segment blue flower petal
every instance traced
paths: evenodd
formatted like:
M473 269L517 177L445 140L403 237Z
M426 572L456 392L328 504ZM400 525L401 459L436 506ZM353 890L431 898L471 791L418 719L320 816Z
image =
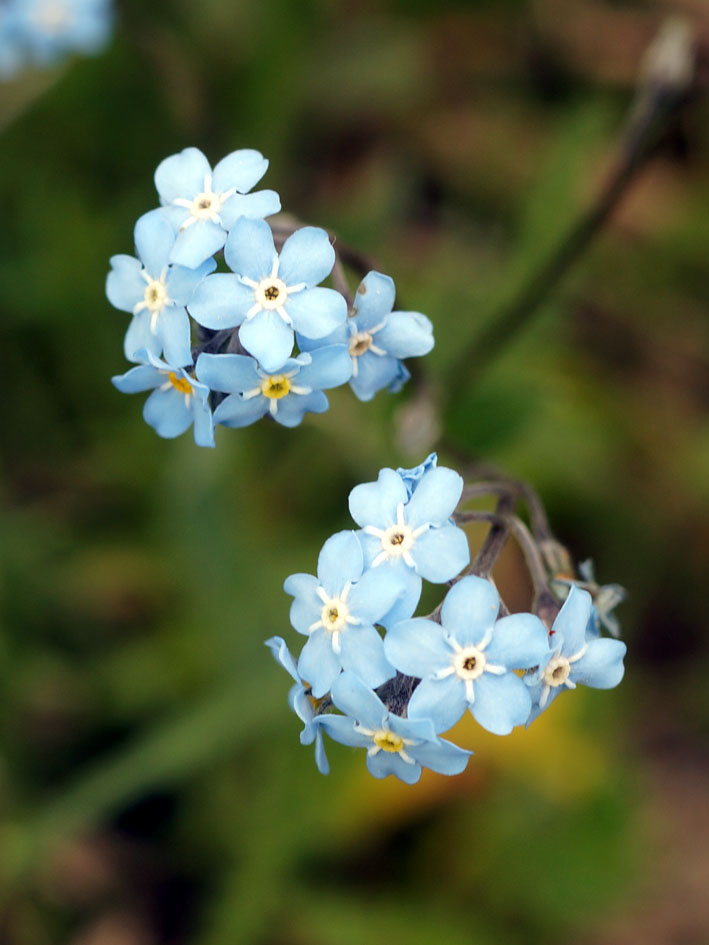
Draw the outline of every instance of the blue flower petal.
M352 489L349 498L349 509L354 521L362 527L370 525L380 528L387 528L396 521L396 512L398 504L407 502L408 494L401 477L392 469L386 467L380 471L377 481L358 485Z
M307 634L310 627L320 619L323 603L317 593L319 582L313 575L299 573L289 576L284 583L284 591L294 597L290 611L290 620L293 627L300 633Z
M380 751L374 755L367 755L366 762L368 770L375 778L382 779L392 774L407 784L417 783L421 775L421 767L418 763L405 762L398 753Z
M260 387L262 379L257 370L255 359L243 355L231 354L213 354L203 353L198 356L196 367L196 375L198 379L212 390L229 393L243 393Z
M189 305L190 314L200 325L215 330L234 327L240 325L255 302L253 290L239 282L235 275L227 273L215 273L207 277L196 289Z
M392 626L399 621L409 619L415 611L421 596L423 579L401 561L390 563L385 562L378 566L376 570L390 573L395 581L403 586L403 592L397 599L389 612L377 622L388 628Z
M568 596L552 626L551 645L554 646L554 638L557 633L563 638L563 655L573 655L581 649L585 642L585 631L592 611L592 598L588 592L572 585Z
M343 296L333 289L320 287L314 287L288 296L285 307L295 329L305 337L314 338L326 337L340 325L345 323L347 316L347 304Z
M262 219L279 212L281 208L280 196L274 190L263 190L250 194L235 194L222 205L220 216L224 226L227 230L231 230L240 216L252 219Z
M428 522L438 525L447 522L459 502L464 483L461 476L453 470L445 467L433 467L421 478L407 506L407 521L415 528Z
M231 153L217 163L214 169L213 175L212 188L215 193L222 193L234 187L241 194L247 193L264 175L268 167L268 162L259 151L252 149L239 149Z
M268 400L262 396L258 396L245 400L237 394L228 395L219 405L214 412L214 422L232 428L241 428L257 421L268 412Z
M320 773L324 775L329 774L330 768L328 760L326 756L322 734L322 730L319 726L316 732L315 746L315 758L317 767Z
M165 360L172 365L182 366L192 364L190 324L186 309L173 306L168 306L157 319L157 332L161 349L164 353Z
M321 338L313 339L307 337L296 332L296 341L301 351L306 352L312 352L313 350L331 345L348 345L350 336L348 324L349 323L345 322L338 325L336 329L326 336Z
M193 433L196 445L203 447L215 447L214 432L214 422L211 410L208 401L195 398L192 407L194 428Z
M211 257L195 269L177 265L171 265L166 275L166 289L171 300L181 306L188 306L198 285L216 268L216 261Z
M469 545L465 533L454 525L447 525L441 528L432 528L422 534L417 538L411 553L418 575L433 583L442 583L456 577L470 561Z
M236 222L227 239L224 250L225 260L233 272L258 282L271 274L274 262L277 257L271 229L265 221L242 217Z
M282 665L297 683L301 682L299 674L298 674L295 661L289 651L284 639L278 636L275 636L265 641L265 645L271 650L274 659Z
M323 715L317 717L317 723L329 736L339 743L352 747L369 747L372 743L371 737L363 734L356 729L354 721L350 718L336 715Z
M373 689L395 676L395 669L385 657L382 640L374 627L365 625L360 627L351 626L341 632L340 637L340 651L339 659L343 668L356 674L365 684Z
M179 231L169 257L171 263L179 264L191 268L197 268L225 245L226 232L222 227L208 219L202 219L180 231Z
M332 635L322 627L312 632L304 646L298 661L298 670L302 678L309 681L314 697L319 698L329 692L331 686L340 673L341 668L339 659L333 650Z
M500 599L498 593L490 581L476 576L466 576L456 583L448 592L443 603L441 613L441 622L462 647L478 644L495 623L499 608Z
M151 313L146 308L132 318L124 339L124 351L126 358L130 361L144 361L144 351L149 351L155 356L159 356L162 351L162 343L157 334L153 334L151 327ZM180 363L185 364L186 360Z
M392 569L388 572L380 567L365 572L352 589L348 598L348 605L352 613L367 623L373 624L381 622L382 618L386 616L399 597L403 595L405 589L405 585L399 574ZM359 546L362 555L360 542L355 536Z
M315 390L329 389L345 383L350 377L352 366L346 347L342 345L333 345L314 350L310 354L310 363L304 364L294 381L298 385L309 387Z
M331 695L334 703L342 712L360 722L364 727L376 730L381 729L388 713L386 708L373 691L369 688L353 673L343 672L334 682Z
M390 277L375 271L370 271L361 282L357 290L354 301L354 310L359 330L367 330L375 327L381 323L392 309L395 297L395 286L393 281Z
M134 229L134 240L137 252L144 265L147 272L153 278L159 278L163 269L167 267L170 254L174 244L176 236L174 228L160 209L148 212L139 218Z
M622 679L624 674L623 660L626 652L626 645L620 641L606 638L590 641L584 656L571 665L571 679L576 682L593 688L604 689L614 688Z
M384 642L384 650L391 663L404 674L422 678L435 673L449 666L453 657L453 651L446 641L445 630L438 624L425 618L415 618L398 622L389 629Z
M112 269L108 274L106 282L106 294L110 303L119 310L132 312L137 303L143 300L146 287L146 283L141 274L143 268L139 260L134 257L126 255L118 255L111 257L110 261Z
M301 423L306 413L322 413L328 410L329 404L327 396L318 390L308 395L290 395L278 402L278 410L273 416L278 423L289 428L293 428Z
M144 405L143 412L144 419L162 438L173 438L182 434L191 426L193 419L192 412L185 406L185 395L171 387L169 390L156 390L149 396Z
M444 739L439 739L434 742L426 742L411 749L410 753L418 763L438 773L445 775L455 775L461 773L467 765L468 760L472 753L459 747Z
M155 185L162 201L166 203L170 203L177 198L183 198L190 199L203 191L205 176L211 173L211 168L204 154L198 148L190 147L165 159L160 163L155 173Z
M389 387L400 380L405 381L409 376L399 361L392 357L376 355L370 352L364 354L356 358L357 366L357 374L353 374L350 380L350 386L358 399L364 402L371 400L378 391Z
M349 529L337 533L329 538L322 547L318 559L317 574L321 585L329 596L339 595L348 581L358 581L362 574L363 566L363 556L361 546L355 533Z
M146 364L141 364L122 375L112 377L111 381L118 390L124 393L133 393L142 392L160 385L163 381L163 376L158 369L152 365Z
M485 652L487 659L492 663L502 664L509 669L528 669L548 662L550 654L547 630L538 617L531 614L522 613L504 617L496 623L492 640Z
M389 315L383 328L375 334L375 344L381 347L396 358L418 357L428 354L434 346L432 322L424 315L416 312L394 312Z
M239 333L239 338L243 347L259 361L264 371L273 374L280 372L293 349L294 335L292 328L287 325L275 310L262 310L242 324Z
M309 287L317 285L331 272L335 261L335 253L326 230L318 227L306 226L295 231L285 242L281 251L278 275L288 286L303 282Z
M494 734L501 735L509 734L515 726L524 724L528 717L531 707L531 699L529 691L522 680L512 672L499 676L484 672L474 683L474 701L471 706L471 711L478 724Z
M408 706L408 716L413 719L418 718L430 718L437 733L447 731L462 717L468 705L465 693L465 685L459 677L454 675L441 679L425 678L421 680L413 694Z

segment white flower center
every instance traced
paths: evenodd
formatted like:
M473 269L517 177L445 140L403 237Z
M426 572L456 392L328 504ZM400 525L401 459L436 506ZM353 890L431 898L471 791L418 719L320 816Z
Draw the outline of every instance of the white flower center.
M406 523L404 513L404 503L399 503L397 507L397 523L385 529L380 529L373 526L364 526L364 532L378 538L381 544L382 550L372 561L371 567L376 567L385 560L402 558L409 567L415 568L415 562L411 554L417 538L431 526L429 522L415 529Z
M160 312L164 308L168 301L167 291L164 282L157 280L152 280L147 283L144 295L144 301L145 305L151 313Z
M347 624L350 613L349 609L345 601L338 597L326 601L321 611L321 619L323 627L330 632L336 632L345 628Z
M485 670L487 660L483 652L475 646L468 646L456 653L454 657L453 664L456 673L461 679L468 680L473 680L481 676Z
M362 355L371 347L373 339L369 332L357 332L350 337L349 342L349 354L353 357L358 357Z
M288 294L288 289L285 283L280 279L274 276L270 276L260 281L254 290L255 299L263 309L275 310L285 304Z
M569 677L571 670L571 666L569 660L560 656L549 661L542 675L542 680L545 685L556 688L565 684Z
M193 200L191 204L190 211L193 217L197 219L210 219L221 211L222 201L219 195L212 192L205 191L197 195Z
M204 179L203 190L192 199L182 198L173 199L173 204L187 209L191 215L179 226L181 231L201 220L209 220L219 225L223 224L220 215L223 204L236 193L235 187L220 193L212 191L212 173L207 173Z

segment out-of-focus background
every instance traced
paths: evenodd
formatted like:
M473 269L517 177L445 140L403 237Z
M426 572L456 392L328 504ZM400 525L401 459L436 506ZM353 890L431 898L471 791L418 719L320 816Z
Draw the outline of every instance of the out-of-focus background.
M25 74L0 87L0 311L2 322L0 729L0 939L4 945L358 945L386 941L477 945L705 943L709 938L706 904L709 765L701 750L707 724L705 618L709 452L707 413L709 130L706 86L709 10L706 0L362 0L356 5L339 0L126 0L118 5L115 37L103 55ZM240 146L259 148L272 162L263 185L279 191L285 209L371 257L397 281L399 306L429 314L438 341L424 368L451 401L440 462L455 466L467 451L537 485L558 535L580 559L593 557L600 583L621 582L629 596L618 612L629 648L625 681L614 692L578 691L563 697L529 730L498 739L464 720L455 736L477 754L457 779L425 774L417 787L369 778L361 753L332 745L330 777L319 776L285 701L290 681L262 645L274 633L297 645L281 583L292 571L314 571L318 549L333 531L350 526L346 494L386 465L416 465L431 445L404 424L407 393L360 405L346 388L333 392L330 411L290 431L265 422L241 431L218 430L216 451L158 438L141 420L142 398L119 395L108 379L126 369L121 346L128 319L103 297L109 255L131 252L134 220L156 204L152 172L162 158L192 144L214 161ZM461 349L509 304L599 194L613 165L645 50L669 16L682 16L694 34L697 56L693 89L663 130L658 148L601 231L524 326L462 376L449 373ZM504 571L512 585L521 569L510 555Z

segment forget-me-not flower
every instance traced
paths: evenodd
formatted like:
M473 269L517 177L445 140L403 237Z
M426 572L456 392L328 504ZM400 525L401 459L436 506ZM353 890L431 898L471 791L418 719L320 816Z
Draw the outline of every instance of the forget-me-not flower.
M351 367L346 347L334 345L309 354L303 353L281 365L275 374L261 369L255 359L247 356L231 354L216 355L204 353L199 356L196 367L197 377L213 389L230 394L215 408L214 421L229 427L244 427L269 414L279 423L290 428L300 424L306 412L323 413L330 404L323 390L341 385L349 378Z
M185 432L190 426L194 424L194 439L198 446L214 447L213 420L208 400L209 388L199 381L183 367L172 366L147 351L143 353L147 362L134 367L123 375L113 377L112 382L117 389L125 393L135 393L154 389L146 401L143 410L144 419L161 437L174 438Z
M280 197L273 191L269 190L247 193L263 176L269 164L260 152L250 149L242 149L233 152L219 162L213 170L204 154L196 147L190 147L163 160L155 171L155 183L165 212L179 232L170 256L172 262L195 268L223 247L228 233L240 217L260 219L280 211Z
M290 615L291 623L298 632L309 635L298 662L298 672L310 681L314 696L319 697L327 693L342 669L354 671L370 688L375 688L395 675L394 668L385 657L382 640L374 625L380 623L405 588L380 569L365 570L362 549L355 532L343 531L328 539L320 552L316 577L308 574L293 574L286 579L283 589L294 597Z
M403 673L422 678L408 704L408 718L430 718L437 732L445 731L457 722L467 708L479 724L495 734L504 735L527 720L532 704L529 689L513 670L533 668L546 660L550 652L546 629L537 616L522 613L497 619L500 603L499 595L490 581L474 576L466 576L451 588L442 604L440 624L424 618L402 621L390 629L385 640L385 652L392 663Z
M43 65L51 64L67 53L76 52L91 54L98 52L105 44L111 31L113 18L111 0L4 0L0 5L0 74L10 75L19 69L26 60Z
M348 319L332 333L319 341L298 337L299 344L303 350L310 350L321 344L347 343L353 364L353 372L349 384L359 400L368 401L381 389L388 388L390 392L398 392L410 376L400 359L425 355L434 347L431 321L424 315L417 312L392 311L395 295L395 287L392 278L372 270L362 281L356 293L353 311Z
M377 481L358 485L350 492L349 503L351 515L362 530L359 534L368 567L381 567L394 572L406 581L406 594L396 602L386 621L391 622L409 617L413 611L420 595L422 578L435 583L442 583L455 577L469 562L469 549L466 534L449 520L460 498L464 481L454 470L435 466L423 474L411 494L401 475L390 468L381 469Z
M111 257L111 268L106 281L106 293L109 300L117 309L134 313L126 334L124 344L125 356L132 361L141 360L137 353L146 349L157 357L163 354L167 363L183 365L191 361L190 320L186 309L196 288L205 276L214 270L216 263L210 258L196 269L170 264L169 257L175 242L176 235L173 227L160 210L154 210L142 216L136 223L134 237L138 258L122 254Z
M295 661L290 653L284 640L276 636L264 642L270 649L275 659L282 665L295 681L289 692L288 701L292 710L305 725L300 735L301 744L308 745L315 742L315 758L318 769L322 774L328 774L330 770L323 743L322 729L315 723L316 711L322 701L314 698L309 684L303 680L298 672Z
M432 452L424 461L415 467L409 468L398 467L396 471L402 479L407 490L408 496L412 495L420 480L428 470L436 467L437 463L437 452Z
M317 227L302 227L286 240L279 256L276 251L270 226L263 220L240 219L230 233L225 246L225 259L234 274L218 273L209 276L199 288L190 307L191 315L205 328L218 329L240 326L239 339L244 348L257 359L266 371L273 372L280 368L293 351L294 331L307 338L323 339L347 318L346 300L335 290L318 285L332 270L336 258L327 233Z
M614 688L624 676L623 659L626 652L626 645L619 640L597 637L587 632L593 604L591 594L573 585L567 598L549 633L551 650L549 658L540 663L537 671L524 677L525 684L529 687L532 700L532 709L527 723L532 721L565 689L574 689L579 684L600 689Z
M392 774L408 784L417 783L423 766L442 774L453 775L463 771L472 753L436 736L431 720L403 718L390 712L374 692L365 685L354 673L344 672L336 679L331 692L333 702L346 715L342 716L326 714L318 717L317 721L333 739L346 745L367 748L366 766L374 777L383 778Z

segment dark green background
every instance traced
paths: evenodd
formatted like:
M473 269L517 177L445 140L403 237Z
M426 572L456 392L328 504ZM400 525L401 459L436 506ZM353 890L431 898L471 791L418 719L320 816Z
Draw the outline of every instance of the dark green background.
M0 86L0 313L2 320L2 605L0 631L0 940L9 945L363 945L374 942L528 945L536 943L703 943L709 933L701 920L709 864L697 841L709 777L699 749L707 721L704 656L709 446L706 407L708 198L707 7L701 2L517 2L218 0L125 3L107 53ZM452 401L441 462L457 466L465 450L537 485L558 534L580 559L593 556L599 581L625 584L630 598L618 611L629 646L626 681L613 693L581 691L559 700L530 730L499 740L464 722L455 734L477 754L460 778L425 777L417 788L369 779L361 754L333 745L329 778L319 776L284 700L289 684L262 644L279 633L298 647L281 582L293 571L312 571L324 538L349 524L346 494L386 465L416 464L429 448L404 433L406 394L359 404L346 388L333 393L330 411L292 431L265 422L241 431L218 430L215 451L158 438L141 420L141 398L118 395L108 378L127 369L121 348L128 317L110 307L103 292L109 255L131 251L134 220L157 203L151 175L160 159L193 144L214 162L236 147L256 147L272 161L263 185L279 191L285 210L372 257L397 282L399 306L426 312L435 323L436 349L424 362L435 386ZM456 355L520 288L600 190L631 100L642 53L669 12L689 15L704 53L694 95L666 132L661 148L591 248L497 359L476 361L463 376L450 374ZM501 575L513 595L522 575L512 554Z

